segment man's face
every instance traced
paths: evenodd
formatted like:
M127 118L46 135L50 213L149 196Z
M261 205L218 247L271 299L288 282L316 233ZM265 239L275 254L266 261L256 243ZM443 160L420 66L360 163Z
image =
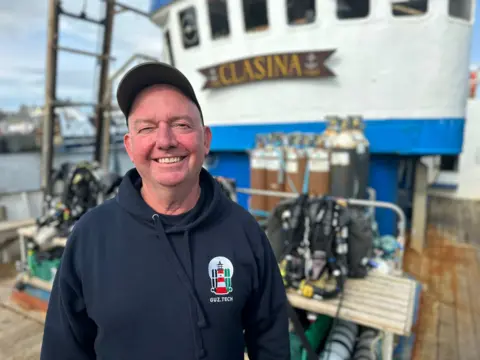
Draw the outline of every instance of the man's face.
M132 107L128 123L129 131L124 137L124 142L128 155L136 167L144 182L152 186L174 187L184 183L194 184L197 179L205 158L209 151L211 139L211 132L209 128L203 126L198 108L189 99L176 89L168 86L155 86L146 89L138 95Z

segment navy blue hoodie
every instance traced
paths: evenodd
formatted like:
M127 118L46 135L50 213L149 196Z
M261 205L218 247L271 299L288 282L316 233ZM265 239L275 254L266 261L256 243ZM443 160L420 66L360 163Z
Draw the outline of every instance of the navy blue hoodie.
M139 191L141 181L137 171L133 169L126 174L115 199L109 200L85 214L76 224L68 240L53 286L48 308L40 360L84 360L88 359L111 360L243 360L244 347L247 346L250 360L285 360L290 358L286 295L274 255L266 236L252 216L242 207L228 199L212 176L203 168L200 175L202 194L195 208L177 218L167 218L155 213L143 200Z

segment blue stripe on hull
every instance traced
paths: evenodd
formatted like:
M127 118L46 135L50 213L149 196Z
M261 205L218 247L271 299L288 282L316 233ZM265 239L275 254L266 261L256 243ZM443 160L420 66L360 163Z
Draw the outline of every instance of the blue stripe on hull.
M402 119L380 120L365 120L366 125L365 132L371 144L371 153L411 155L456 154L461 152L463 140L464 118L437 118L435 119ZM313 122L309 123L282 123L246 125L211 125L213 135L212 144L212 151L242 151L253 148L255 143L255 135L260 133L281 132L320 132L324 131L326 124L322 122Z

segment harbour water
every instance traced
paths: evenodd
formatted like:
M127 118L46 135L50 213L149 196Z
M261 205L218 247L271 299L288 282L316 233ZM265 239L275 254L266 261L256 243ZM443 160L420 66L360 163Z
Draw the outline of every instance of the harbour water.
M0 193L17 192L23 191L36 190L40 188L41 180L40 176L41 162L41 152L26 152L28 153L0 154ZM134 166L124 150L111 152L110 159L110 167L112 171L116 171L122 175ZM70 162L74 163L87 160L89 161L93 160L93 153L90 151L67 153L58 153L54 155L54 167L57 168L64 162Z

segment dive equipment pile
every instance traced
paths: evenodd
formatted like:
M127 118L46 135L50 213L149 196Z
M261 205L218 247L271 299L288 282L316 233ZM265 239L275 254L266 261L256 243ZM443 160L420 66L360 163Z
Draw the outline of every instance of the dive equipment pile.
M348 208L345 202L331 197L310 198L306 195L301 195L294 200L286 200L277 206L268 221L267 234L279 263L285 287L295 289L304 296L309 298L328 299L337 297L342 291L346 278L362 278L366 276L373 253L373 239L369 224L371 220L362 214L360 210Z
M336 314L331 322L327 322L324 315L316 315L312 323L298 321L297 316L301 311L289 311L294 330L291 336L291 359L317 359L320 353L320 359L342 360L347 359L378 359L377 351L372 344L378 341L378 331L338 318L343 300L344 286L348 278L357 279L365 278L371 268L375 266L374 232L372 213L366 209L349 205L347 200L328 196L312 197L303 193L295 198L281 201L273 210L268 219L266 232L280 267L281 274L287 291L294 291L307 298L321 301L339 298ZM305 312L304 317L308 317L309 313ZM325 333L329 336L319 336Z
M64 242L55 240L67 238L77 221L87 212L99 204L115 195L122 179L120 175L103 171L98 163L81 162L76 164L68 163L62 164L59 169L53 172L53 187L54 193L52 197L46 198L46 209L45 214L36 220L36 231L27 238L25 263L17 263L18 272L27 273L29 278L38 279L51 284L58 268L64 247ZM21 280L17 284L18 289L25 289L25 284Z
M300 133L282 133L260 134L256 135L256 147L250 151L250 187L256 191L251 193L249 208L260 224L266 217L266 232L277 260L286 290L295 292L306 298L321 301L338 299L337 314L333 317L290 308L290 320L294 330L291 334L291 355L292 359L377 359L380 352L376 347L382 332L338 318L343 301L344 287L348 279L364 279L373 267L387 273L394 269L388 262L395 258L401 248L396 238L390 235L382 236L378 234L373 205L367 205L373 194L368 190L370 154L370 145L364 133L364 123L361 116L348 116L344 118L330 115L327 119L327 127L322 134ZM364 205L356 205L354 200L362 200ZM287 193L292 196L283 196L279 193Z
M46 200L46 205L48 209L43 216L37 219L38 231L34 241L40 246L55 236L67 236L75 223L82 215L105 200L115 195L122 178L118 174L104 172L98 163L81 162L75 165L67 163L62 165L60 173L64 177L59 179L58 173L54 173L56 182L61 181L61 188L57 193L55 198Z

